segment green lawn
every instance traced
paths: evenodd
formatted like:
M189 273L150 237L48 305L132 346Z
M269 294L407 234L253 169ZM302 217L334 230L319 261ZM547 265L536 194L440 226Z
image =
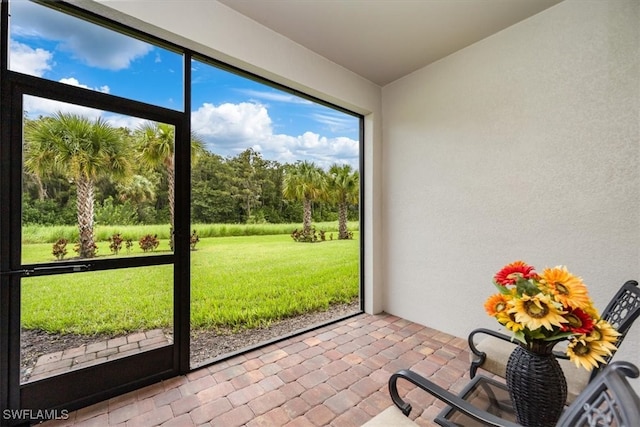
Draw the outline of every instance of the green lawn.
M214 328L218 327L251 328L282 318L310 311L324 309L333 303L352 301L359 294L359 233L355 232L353 240L335 240L311 244L294 242L289 235L201 238L196 251L191 252L191 316L192 328ZM171 326L173 313L172 266L155 266L128 269L26 278L22 280L22 324L24 328L41 329L49 332L90 334L101 333L119 333L137 330ZM24 245L23 260L42 259L43 255L50 257L51 244Z

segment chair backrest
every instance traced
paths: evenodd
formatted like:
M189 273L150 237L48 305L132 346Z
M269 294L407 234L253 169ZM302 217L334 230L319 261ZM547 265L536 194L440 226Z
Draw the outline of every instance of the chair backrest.
M597 377L592 380L584 390L564 412L556 425L560 427L633 426L637 426L640 419L640 398L629 383L626 377L637 378L640 372L636 366L628 362L618 361L606 366Z
M634 321L640 314L640 289L636 280L628 280L618 291L614 297L610 301L602 313L601 317L617 329L621 334L625 334L631 326Z
M621 334L615 344L619 348L627 333L636 319L640 316L640 289L636 280L629 280L622 286L610 301L602 313L601 317L608 322ZM591 381L605 365L600 364L600 368L592 370ZM613 354L604 357L607 363L611 361Z

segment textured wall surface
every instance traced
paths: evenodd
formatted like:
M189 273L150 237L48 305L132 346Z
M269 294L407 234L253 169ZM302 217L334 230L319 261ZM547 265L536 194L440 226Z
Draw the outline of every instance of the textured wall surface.
M463 337L475 326L498 328L498 324L485 314L482 302L496 290L491 283L492 275L506 263L522 258L539 269L564 263L585 281L597 306L602 308L625 279L640 279L640 134L639 3L635 1L566 1L383 88L383 206L385 251L384 311ZM640 365L640 322L636 323L618 356Z

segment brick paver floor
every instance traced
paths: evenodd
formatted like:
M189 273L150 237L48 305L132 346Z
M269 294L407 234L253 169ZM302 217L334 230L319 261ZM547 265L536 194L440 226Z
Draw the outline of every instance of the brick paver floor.
M118 337L104 341L80 346L40 356L31 370L25 374L25 380L34 381L57 374L90 366L163 346L173 343L173 338L164 334L163 329L154 329L154 330L138 332L127 336Z
M70 413L67 420L48 421L44 426L178 426L265 427L280 426L333 426L340 427L359 426L392 405L387 386L390 375L397 370L409 368L458 393L469 380L467 344L465 340L388 314L374 315L362 314L194 371L186 375L172 378ZM422 426L434 426L433 419L444 405L427 394L402 381L399 389L414 408L410 417Z

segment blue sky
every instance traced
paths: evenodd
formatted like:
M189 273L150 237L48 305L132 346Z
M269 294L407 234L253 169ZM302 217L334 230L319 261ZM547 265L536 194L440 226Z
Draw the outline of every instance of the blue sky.
M233 156L250 147L262 153L263 158L291 163L297 160L309 160L324 168L334 163L348 163L358 168L358 119L352 116L194 60L191 65L192 77L192 127L204 140L210 151L225 156ZM22 0L11 2L10 69L24 73L133 99L182 111L183 60L181 55L53 11L42 6ZM126 126L133 129L141 123L138 119L67 105L65 110L87 115L92 117L101 116L120 126ZM60 103L30 97L24 103L30 117L50 114L61 109Z

